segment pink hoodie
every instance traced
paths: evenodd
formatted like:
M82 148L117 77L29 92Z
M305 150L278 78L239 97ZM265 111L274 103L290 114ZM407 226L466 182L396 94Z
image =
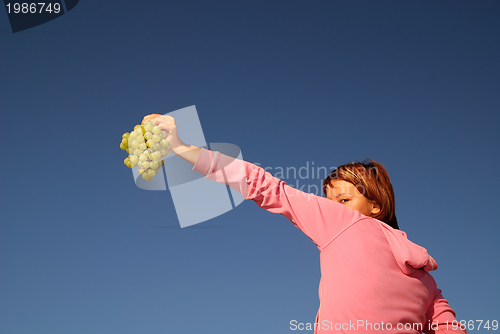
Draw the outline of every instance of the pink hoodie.
M404 232L392 228L379 220L365 216L329 199L305 193L293 188L256 165L203 149L193 169L211 179L228 185L242 194L244 199L250 199L266 210L286 216L317 245L320 251L321 275L319 290L320 305L315 322L315 333L369 333L373 332L402 333L466 333L457 326L455 313L443 297L433 278L428 272L437 269L437 263L424 248L408 240Z

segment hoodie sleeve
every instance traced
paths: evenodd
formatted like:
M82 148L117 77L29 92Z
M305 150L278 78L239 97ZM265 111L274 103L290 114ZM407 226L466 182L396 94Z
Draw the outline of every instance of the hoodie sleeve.
M457 334L467 334L466 329L461 329L464 327L456 320L456 315L454 311L450 306L447 300L443 298L441 289L437 289L435 295L434 299L433 304L430 308L426 316L426 324L427 324L425 333L430 334L446 334L450 333Z
M262 168L251 163L224 155L216 151L210 151L202 148L198 160L192 169L217 182L224 183L242 194L244 199L253 200L256 204L270 212L283 215L315 242L320 250L336 236L355 221L363 217L360 213L349 209L340 204L322 197L300 191L287 185L284 181L274 177Z

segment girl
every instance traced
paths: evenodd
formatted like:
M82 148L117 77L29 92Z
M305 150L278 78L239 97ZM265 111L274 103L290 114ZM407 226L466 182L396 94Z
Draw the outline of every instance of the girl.
M173 152L194 165L193 169L215 181L225 183L242 194L245 199L250 199L266 210L286 216L317 245L320 251L321 277L319 292L320 305L315 322L315 333L365 333L385 331L389 333L467 333L457 321L454 312L442 295L429 271L437 269L436 261L421 247L408 240L405 233L400 231L396 220L393 189L386 171L381 165L374 161L344 165L335 169L323 183L326 198L305 193L291 187L256 165L211 151L186 144L179 139L174 119L170 116L149 115L144 118L143 123L149 120L166 132Z

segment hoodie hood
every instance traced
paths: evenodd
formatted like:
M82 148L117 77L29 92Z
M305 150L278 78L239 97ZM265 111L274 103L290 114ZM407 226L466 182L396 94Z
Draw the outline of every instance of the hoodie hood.
M403 273L409 275L421 269L425 271L432 271L437 269L437 263L428 253L426 249L410 241L407 237L406 233L400 230L397 230L385 224L380 224L386 239L391 249L397 263Z

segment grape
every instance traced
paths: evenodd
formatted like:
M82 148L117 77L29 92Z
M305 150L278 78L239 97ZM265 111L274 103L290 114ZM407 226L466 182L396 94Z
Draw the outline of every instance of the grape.
M166 156L170 154L170 150L167 148L162 148L160 152L161 152L161 156Z
M124 161L125 165L130 168L132 167L131 164L130 159L128 156Z
M134 128L134 132L135 132L137 136L143 136L145 132L142 126L139 125L135 130Z
M167 141L169 140L163 139L160 141L161 147L166 147L170 146L170 143Z
M165 132L158 126L154 126L153 121L148 121L141 125L139 124L135 126L133 131L122 134L122 141L119 147L130 155L124 160L124 164L128 167L139 167L138 171L145 180L151 181L164 163L162 156L170 153L170 144L165 140L167 136Z
M131 165L133 166L137 165L137 164L139 160L137 156L135 155L131 155L130 158Z
M136 140L140 143L144 142L144 136L142 134L138 134Z

